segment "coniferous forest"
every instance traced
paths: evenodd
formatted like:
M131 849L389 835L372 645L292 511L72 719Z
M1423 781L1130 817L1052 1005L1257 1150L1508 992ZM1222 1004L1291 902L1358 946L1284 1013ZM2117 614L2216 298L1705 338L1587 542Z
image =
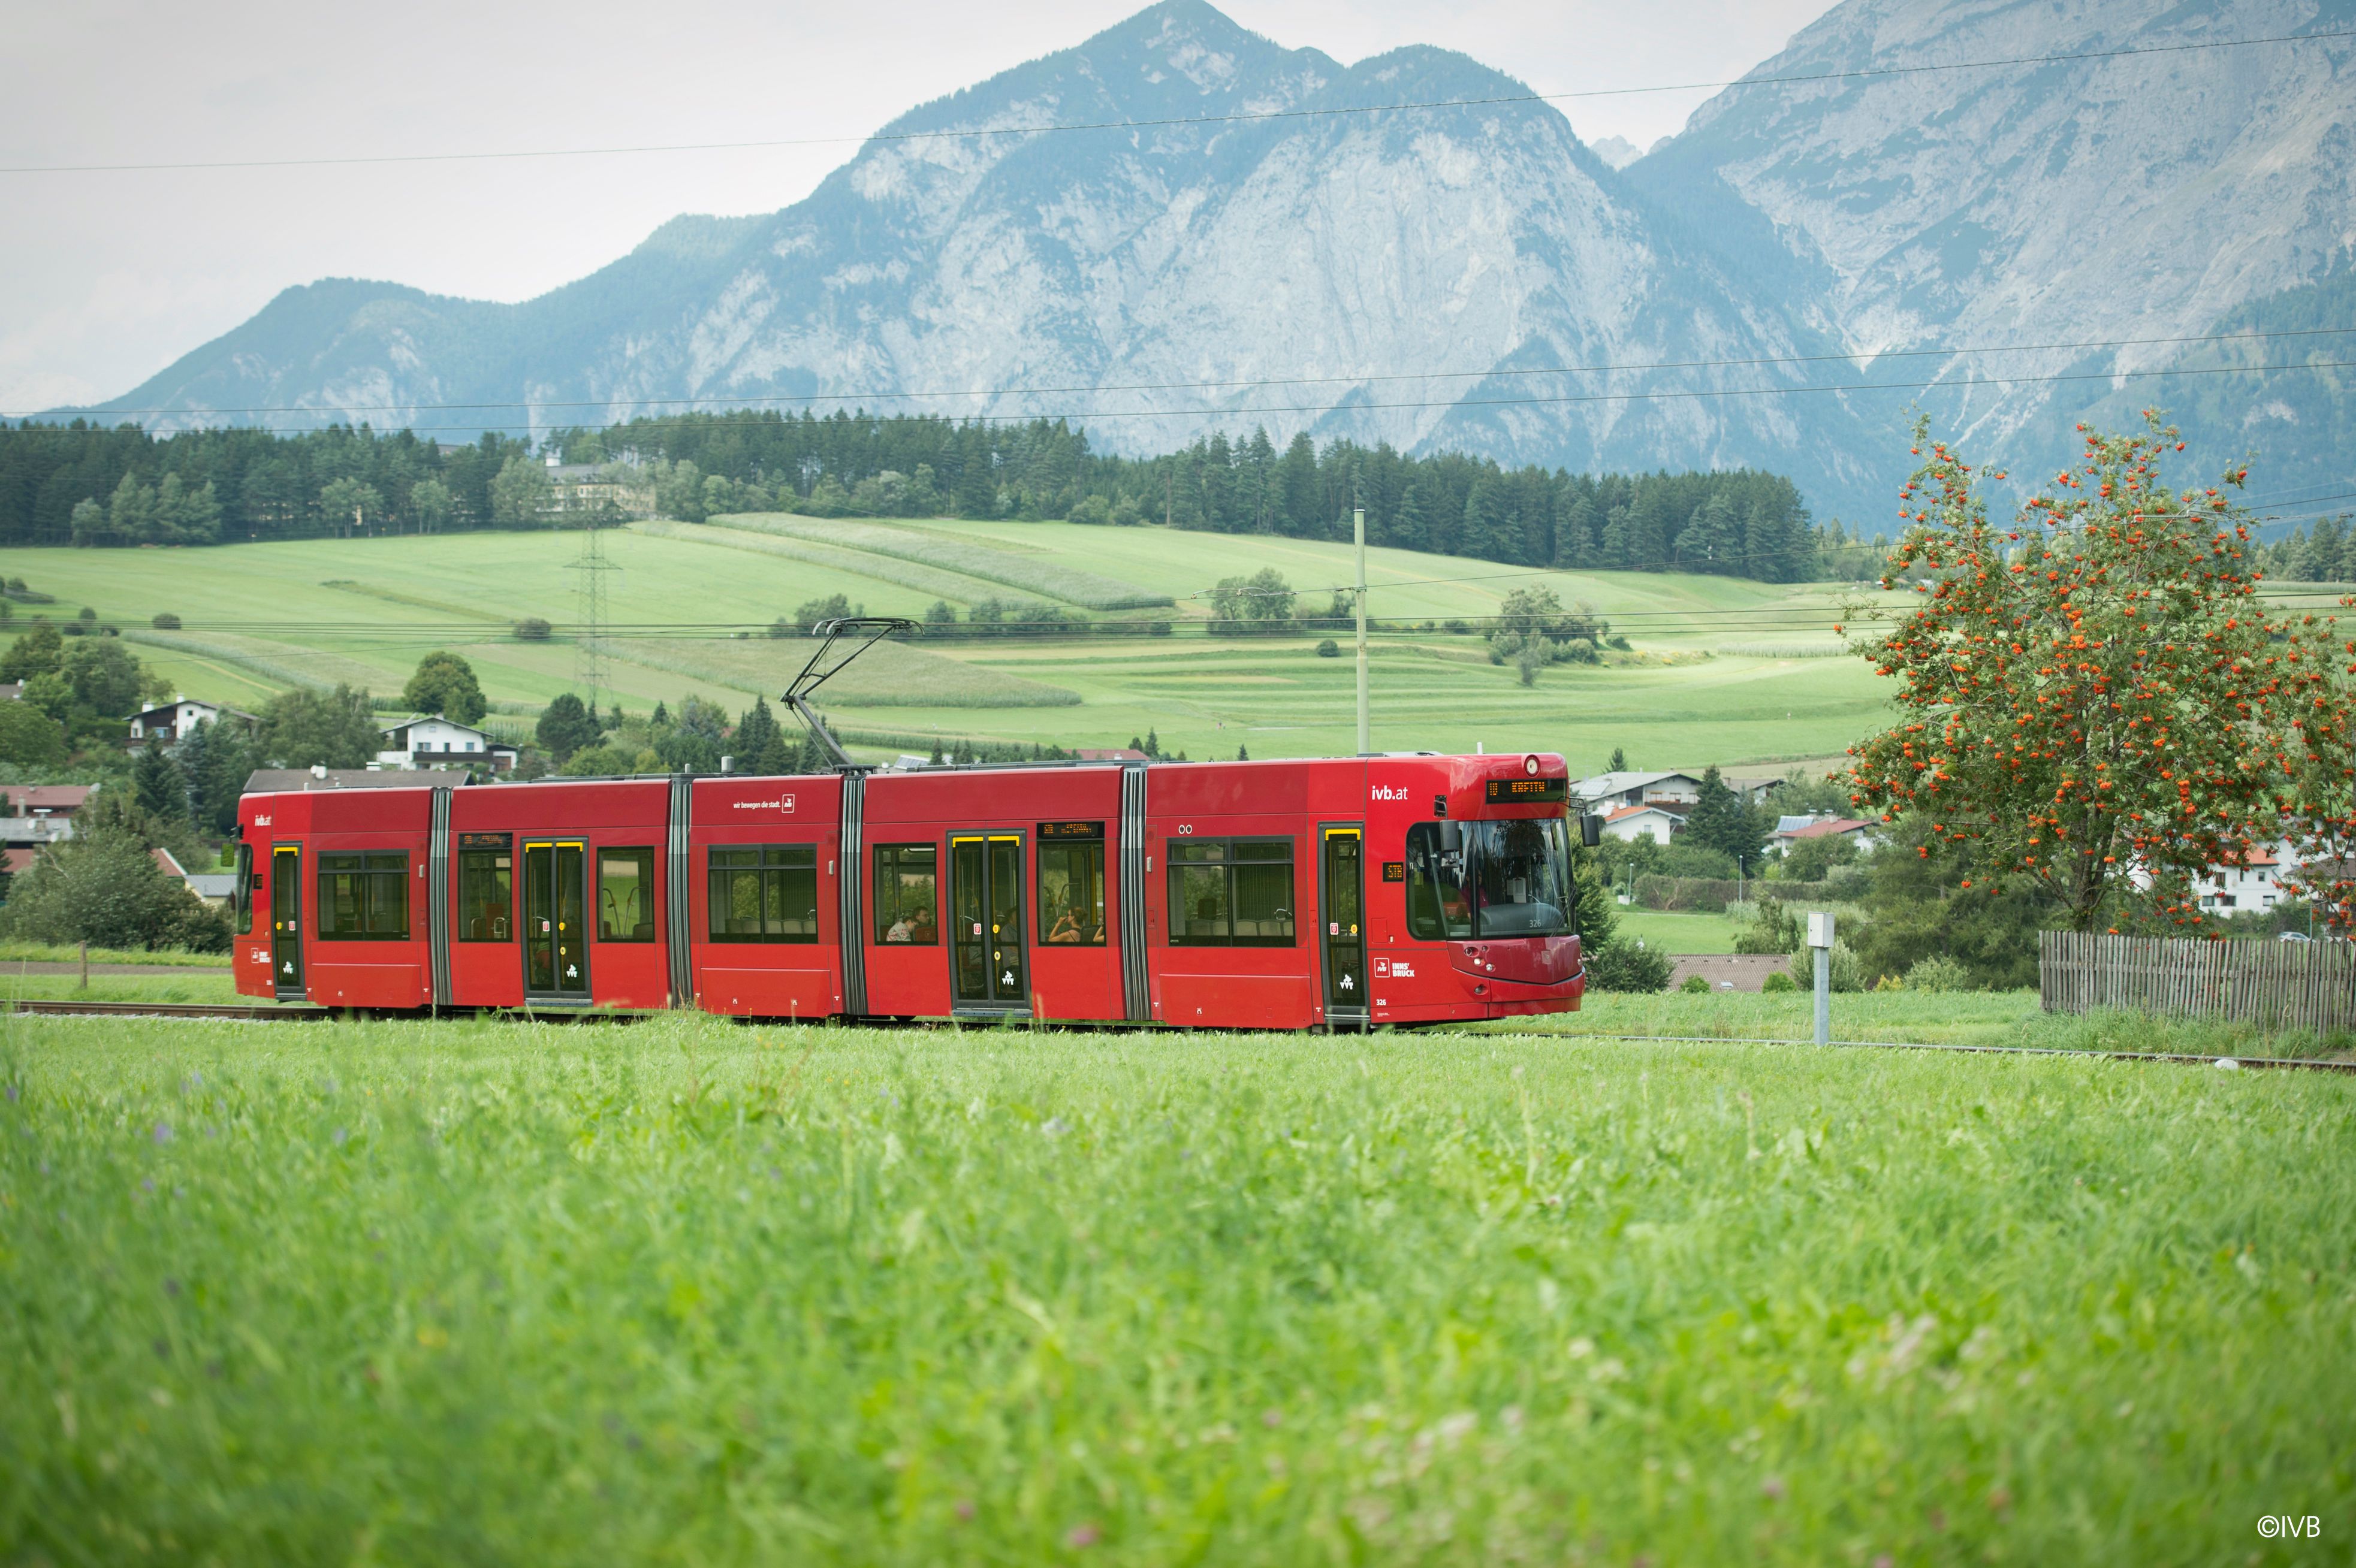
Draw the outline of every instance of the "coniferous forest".
M1065 421L990 424L934 416L685 414L557 433L540 449L575 464L605 464L645 509L690 521L729 511L787 510L823 516L945 516L1139 525L1331 539L1349 538L1353 504L1365 507L1369 543L1528 565L1697 571L1781 581L1857 574L1864 552L1837 525L1818 527L1789 479L1754 471L1593 476L1531 466L1515 469L1459 453L1411 457L1387 446L1297 437L1279 450L1261 430L1237 441L1215 432L1174 453L1139 458L1098 453ZM409 432L344 427L286 434L240 427L152 435L137 428L75 424L0 426L0 544L133 547L574 524L530 443L487 432L475 443L444 446Z

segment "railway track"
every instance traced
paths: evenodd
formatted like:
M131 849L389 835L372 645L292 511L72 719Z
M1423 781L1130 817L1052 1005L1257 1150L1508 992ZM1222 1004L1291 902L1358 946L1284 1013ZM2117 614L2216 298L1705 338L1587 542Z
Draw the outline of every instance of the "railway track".
M1911 1051L1967 1054L2051 1057L2208 1067L2281 1068L2356 1074L2356 1060L2280 1057L2226 1057L2184 1053L2072 1051L2059 1048L1927 1042L1835 1040L1819 1049L1814 1041L1798 1039L1582 1033L1549 1037L1664 1045L1759 1045L1811 1049ZM54 1016L231 1019L257 1021L328 1021L339 1017L371 1016L359 1009L338 1009L310 1006L18 1000L4 1005L14 1012ZM548 1011L528 1015L535 1021L631 1021L655 1014L610 1011Z
M248 1004L181 1004L34 999L12 999L0 1004L0 1009L24 1014L70 1016L249 1019L265 1021L318 1021L335 1018L334 1010L320 1007Z

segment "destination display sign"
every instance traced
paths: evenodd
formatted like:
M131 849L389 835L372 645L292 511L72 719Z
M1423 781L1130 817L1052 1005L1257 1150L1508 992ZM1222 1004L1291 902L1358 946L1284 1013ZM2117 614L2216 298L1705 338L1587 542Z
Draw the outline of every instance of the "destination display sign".
M1404 882L1406 879L1406 864L1402 861L1384 861L1382 865L1382 880L1386 882Z
M1039 839L1087 840L1102 840L1106 837L1104 821L1088 822L1044 822L1037 824L1036 832Z
M458 847L463 850L506 849L511 848L513 835L509 833L478 832L463 832L458 835Z
M1550 778L1517 778L1492 779L1486 782L1485 798L1489 804L1537 804L1566 803L1569 800L1568 776Z

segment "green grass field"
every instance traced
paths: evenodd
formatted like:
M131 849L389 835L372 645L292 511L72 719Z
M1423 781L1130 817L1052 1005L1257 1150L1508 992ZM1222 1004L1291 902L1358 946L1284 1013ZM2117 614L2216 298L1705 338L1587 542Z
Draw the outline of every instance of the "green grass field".
M92 975L86 988L75 975L22 975L0 969L0 1007L13 1000L59 1000L189 1004L253 1005L262 999L238 996L230 972L224 968L214 971L190 970L184 974L166 976Z
M92 947L86 955L91 963L226 968L230 961L227 954L198 954L181 949L108 949ZM82 955L78 946L0 939L0 980L10 973L8 966L22 962L52 963L77 962Z
M1047 1563L2176 1563L2327 1562L2356 1527L2356 1086L2334 1077L2030 1059L1625 1045L1532 1034L1277 1038L755 1029L684 1018L619 1029L408 1023L284 1028L11 1018L0 1031L0 1556L10 1562ZM2260 1539L2255 1520L2315 1513L2329 1547Z
M1739 927L1726 916L1697 912L1660 912L1625 905L1617 911L1614 937L1644 941L1648 946L1674 955L1732 954Z
M827 711L844 729L981 740L1117 745L1149 730L1194 757L1333 754L1355 749L1353 661L1316 657L1313 636L1215 642L1200 635L1217 580L1274 565L1314 608L1351 572L1347 549L1325 542L1048 523L841 523L755 516L712 525L649 524L606 535L610 682L633 711L693 693L741 710L756 692L774 697L806 645L758 635L802 603L838 592L872 613L918 615L937 597L964 610L980 598L1029 596L1067 605L1170 598L1179 636L948 644L843 678L825 691ZM1377 549L1368 552L1374 613L1433 621L1492 614L1513 588L1542 582L1614 618L1638 650L1602 667L1556 667L1527 689L1473 637L1395 631L1377 637L1372 661L1376 746L1387 750L1559 749L1581 767L1600 766L1613 747L1659 766L1770 762L1835 754L1886 718L1885 692L1860 660L1816 656L1837 591L1674 574L1516 572L1490 562ZM8 549L0 568L56 596L64 616L86 604L123 626L144 657L187 692L249 709L306 679L363 683L389 707L422 654L446 645L470 658L494 702L533 710L574 684L576 650L568 637L523 644L509 629L526 615L568 624L577 613L579 535L507 533L241 545L205 550ZM183 627L156 633L146 623L168 610Z
M2041 1050L2349 1059L2356 1054L2356 1040L2305 1034L2268 1034L2252 1026L2124 1012L2101 1012L2082 1016L2043 1013L2036 991L1943 993L1907 991L1837 994L1830 999L1830 1029L1834 1040L2024 1047ZM1813 1038L1813 996L1805 990L1783 994L1737 993L1634 995L1590 994L1579 1011L1511 1028L1544 1033L1800 1040Z

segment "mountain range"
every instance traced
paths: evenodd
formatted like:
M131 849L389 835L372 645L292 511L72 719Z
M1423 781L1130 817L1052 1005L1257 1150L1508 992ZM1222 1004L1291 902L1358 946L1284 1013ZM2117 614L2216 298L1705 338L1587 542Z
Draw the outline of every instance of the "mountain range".
M1092 38L903 115L794 207L761 217L674 219L621 260L533 301L504 305L346 279L289 288L245 324L91 413L170 429L253 418L462 429L471 420L544 430L697 406L861 407L987 417L1069 415L1110 450L1164 451L1210 428L1351 439L1591 470L1756 466L1794 477L1818 510L1879 527L1903 472L1910 406L1984 455L2031 474L2066 462L2079 420L2122 422L2153 401L2179 415L2204 470L2256 453L2253 489L2287 512L2353 492L2345 329L2356 329L2356 0L1845 0L1641 157L1622 142L1601 156L1525 85L1443 48L1405 48L1351 65L1259 38L1201 0L1165 0Z

